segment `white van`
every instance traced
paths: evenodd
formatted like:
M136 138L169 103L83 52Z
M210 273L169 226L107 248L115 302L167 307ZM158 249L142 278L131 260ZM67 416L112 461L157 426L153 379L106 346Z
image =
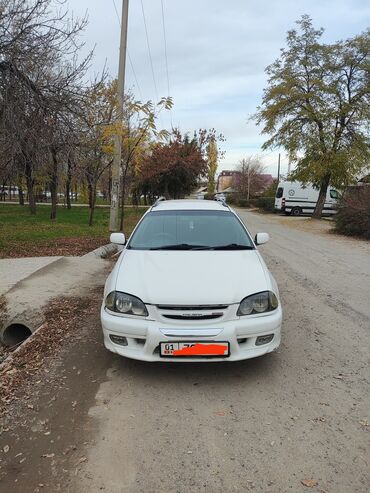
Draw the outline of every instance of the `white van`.
M275 201L275 210L296 216L303 214L313 214L319 195L319 191L308 184L304 185L299 182L294 182L286 181L284 182L280 182L277 189ZM323 210L323 214L335 214L337 201L339 197L338 191L330 187L328 187L327 195Z

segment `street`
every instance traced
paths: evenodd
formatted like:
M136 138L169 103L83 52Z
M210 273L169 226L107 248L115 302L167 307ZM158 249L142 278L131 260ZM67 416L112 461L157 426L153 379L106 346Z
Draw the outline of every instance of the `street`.
M279 351L261 358L233 364L149 364L127 360L109 353L103 347L99 319L100 293L92 293L92 308L89 315L79 321L77 340L68 340L45 373L35 375L30 398L17 406L23 412L14 417L5 416L7 431L0 433L0 493L56 492L82 493L102 491L106 493L141 492L239 492L246 491L347 493L368 492L370 487L370 364L369 341L370 317L370 244L364 241L344 238L328 232L328 223L301 218L267 215L243 210L239 212L251 233L268 232L271 236L270 242L259 249L279 285L284 310L283 341Z

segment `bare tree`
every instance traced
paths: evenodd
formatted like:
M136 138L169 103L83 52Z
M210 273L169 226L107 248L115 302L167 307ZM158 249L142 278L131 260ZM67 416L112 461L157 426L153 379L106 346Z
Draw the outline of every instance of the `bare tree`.
M257 193L260 192L264 184L263 178L261 176L264 172L264 167L258 157L249 157L241 160L238 167L238 174L236 177L235 187L240 196L248 200Z
M60 165L59 160L60 152L64 150L70 117L80 108L81 88L91 55L79 63L77 54L82 46L79 40L80 33L86 25L86 19L76 20L70 17L63 0L0 0L0 50L1 54L0 67L0 139L8 142L8 146L17 165L17 170L13 170L14 175L19 173L25 177L31 213L36 213L36 203L34 195L34 188L40 165L44 165L46 160L50 165L48 170L53 203L51 217L55 219L56 211L58 179Z

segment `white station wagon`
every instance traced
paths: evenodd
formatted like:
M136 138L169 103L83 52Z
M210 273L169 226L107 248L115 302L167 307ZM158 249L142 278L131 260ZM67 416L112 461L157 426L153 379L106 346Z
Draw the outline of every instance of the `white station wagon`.
M110 351L129 358L146 361L174 361L185 362L234 361L257 357L276 350L280 346L282 313L277 284L267 268L256 246L268 242L268 233L258 233L254 240L235 212L224 203L215 201L177 200L173 201L159 201L147 211L137 226L127 243L106 283L101 315L105 346ZM122 233L112 233L111 242L125 245L125 238Z

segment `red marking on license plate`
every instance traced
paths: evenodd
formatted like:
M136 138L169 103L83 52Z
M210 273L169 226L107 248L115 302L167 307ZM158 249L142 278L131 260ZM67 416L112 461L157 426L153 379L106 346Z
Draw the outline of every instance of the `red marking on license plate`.
M204 345L206 344L195 344L195 345L178 350L173 351L173 356L206 356L210 355L213 356L219 356L217 355L223 356L228 353L228 347L224 345L212 344Z

